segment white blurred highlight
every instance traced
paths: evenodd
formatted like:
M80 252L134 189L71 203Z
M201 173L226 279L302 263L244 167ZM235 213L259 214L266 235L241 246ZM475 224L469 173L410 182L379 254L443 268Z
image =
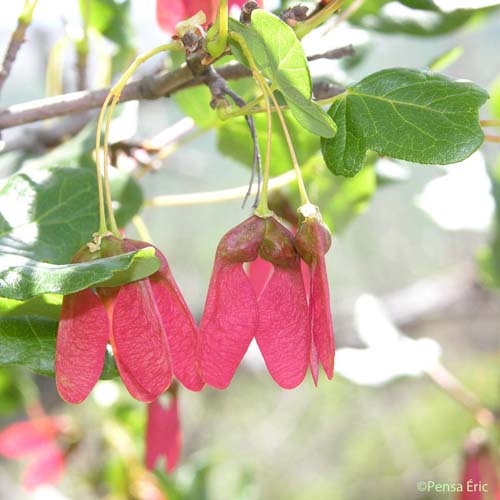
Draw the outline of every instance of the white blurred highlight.
M336 373L357 384L374 386L383 384L401 376L420 376L432 369L438 364L441 353L440 345L431 338L412 339L406 336L396 328L387 315L381 303L375 297L368 295L362 295L355 303L355 324L360 339L366 344L368 348L342 348L337 350L335 362Z

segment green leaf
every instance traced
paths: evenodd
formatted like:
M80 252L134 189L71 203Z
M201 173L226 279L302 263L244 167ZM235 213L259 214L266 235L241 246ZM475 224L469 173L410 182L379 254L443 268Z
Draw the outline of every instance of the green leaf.
M246 165L251 166L253 158L253 146L248 127L243 117L238 117L222 124L218 130L217 141L218 149L224 154L233 158ZM318 137L304 130L290 112L285 112L284 114L292 141L295 147L298 160L300 164L304 164L319 151L320 143ZM277 115L273 113L272 117L273 137L271 152L271 172L274 176L292 169L290 154L282 128ZM261 151L266 151L267 118L263 112L253 116Z
M0 295L7 298L19 300L26 300L32 297L48 293L67 295L96 285L103 286L116 286L143 278L152 274L160 268L160 261L155 255L155 248L148 247L138 251L87 262L62 265L54 265L32 260L18 255L4 254L0 256Z
M55 320L59 320L62 301L62 295L44 294L25 301L11 299L0 297L0 318L26 316L39 316Z
M207 86L198 86L177 92L173 95L175 100L183 112L183 113L192 118L197 126L201 128L210 128L218 124L220 121L216 111L209 106L212 98L210 91Z
M30 369L36 373L54 377L54 365L56 338L58 322L49 319L32 316L25 316L13 318L0 318L0 366L20 365ZM108 353L106 353L105 363L101 378L106 379L117 377L117 372L113 357Z
M40 159L27 162L26 166L12 175L0 185L0 252L18 254L31 259L56 264L68 263L76 251L89 241L98 227L98 215L97 182L92 154L95 138L95 128L92 124L74 138ZM118 226L123 227L139 211L143 201L142 190L134 179L127 173L111 168L110 173L110 182ZM83 168L73 167L77 164Z
M90 3L89 9L90 13L88 24L102 35L116 44L119 50L113 59L113 65L116 70L124 69L135 52L133 40L133 33L130 18L130 8L131 4L130 0L88 0ZM80 9L82 17L85 17L86 5L86 0L80 0Z
M488 94L474 83L455 81L438 74L408 69L393 68L374 73L348 89L332 104L329 113L338 125L338 132L335 138L322 140L322 151L328 168L337 175L353 176L361 169L368 149L390 157L425 164L449 164L459 162L471 155L482 144L484 137L479 123L478 114L479 107L487 100Z
M35 260L49 262L57 264L69 262L74 253L88 241L98 226L96 183L95 175L90 169L52 167L40 169L27 167L10 176L0 190L0 252L14 254Z
M296 119L304 128L314 134L326 137L333 137L335 133L335 124L319 106L312 101L312 84L306 57L301 44L292 28L272 14L259 8L252 13L251 26L246 26L234 20L230 21L230 29L243 37L251 52L257 66L264 76L269 79L274 87L280 90ZM234 55L242 62L248 64L243 54L236 44L231 44Z

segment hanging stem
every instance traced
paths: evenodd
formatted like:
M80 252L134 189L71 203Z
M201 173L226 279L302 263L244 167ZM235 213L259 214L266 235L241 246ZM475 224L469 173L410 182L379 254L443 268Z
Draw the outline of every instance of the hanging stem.
M279 118L288 147L290 154L293 166L297 176L297 181L302 205L310 204L310 202L305 186L296 154L286 123L285 119L278 103L273 93L269 91L269 95L272 100Z
M274 105L275 111L277 112L289 150L293 166L296 173L299 191L302 205L309 204L310 203L295 152L291 138L283 115L280 107L273 93L273 89L269 88L265 80L262 76L256 64L252 54L248 47L244 38L236 32L230 32L230 36L239 43L246 58L252 70L253 75L260 87L264 95L270 97Z
M262 217L267 217L271 213L268 207L268 187L270 175L271 144L272 142L272 123L271 108L269 100L266 94L266 84L262 77L259 73L254 72L254 76L265 98L264 100L267 116L267 129L266 152L263 175L262 188L258 205L256 209L257 214Z
M152 57L162 52L181 49L180 45L176 43L170 43L157 47L136 58L119 80L111 89L102 106L98 121L96 135L96 164L98 179L100 218L99 234L103 234L107 232L106 220L104 211L103 186L101 176L100 148L101 136L104 118L109 102L111 102L105 124L105 131L103 144L104 168L103 172L104 178L104 189L106 193L106 202L111 230L115 236L121 238L116 222L112 205L112 200L109 182L109 166L108 141L110 125L113 112L121 96L121 92L128 81L140 65Z
M114 211L112 207L112 200L109 179L109 165L108 140L111 120L112 118L113 112L119 99L119 96L114 95L107 114L105 126L105 138L103 146L104 166L104 187L106 199L106 203L108 210L108 217L109 219L111 232L116 236L121 235L115 220Z
M98 233L101 235L108 232L106 220L104 200L102 175L100 150L101 134L102 123L108 103L111 98L111 93L109 93L104 102L100 112L96 134L96 169L98 189L99 209L99 229Z

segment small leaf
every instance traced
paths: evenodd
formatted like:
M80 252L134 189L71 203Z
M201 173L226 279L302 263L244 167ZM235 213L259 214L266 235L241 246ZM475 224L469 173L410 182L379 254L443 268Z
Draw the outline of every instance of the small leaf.
M82 263L59 265L48 264L12 254L5 254L0 256L0 295L7 298L19 300L26 300L35 296L47 293L66 295L97 285L102 286L116 286L143 278L150 275L158 270L160 266L160 261L155 255L155 248L148 247L138 251Z
M21 365L41 375L54 376L54 362L56 338L58 322L49 319L32 316L25 316L21 317L0 319L0 366ZM106 379L118 376L113 357L107 352L101 378Z
M230 29L241 35L245 40L252 54L257 66L264 76L269 79L276 88L280 90L296 119L307 130L314 134L326 137L333 137L335 133L335 124L322 109L312 101L312 84L306 57L301 44L292 28L271 13L261 9L257 9L252 14L251 26L247 26L230 19ZM231 46L234 56L244 64L249 64L237 44L232 42Z
M329 113L338 125L338 132L335 138L322 140L322 152L329 169L337 175L353 176L361 169L368 149L390 157L425 164L449 164L461 161L471 155L482 143L484 137L479 123L478 114L479 107L487 100L488 94L481 87L469 82L454 81L438 74L408 69L393 68L374 73L348 89L332 104Z

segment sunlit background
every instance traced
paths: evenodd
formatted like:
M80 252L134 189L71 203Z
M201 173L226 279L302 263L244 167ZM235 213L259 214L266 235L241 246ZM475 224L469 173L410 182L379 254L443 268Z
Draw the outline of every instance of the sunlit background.
M267 373L257 349L253 346L229 389L220 392L209 388L198 394L182 391L180 395L184 445L182 462L175 474L162 480L171 500L385 500L454 498L450 493L419 493L416 486L419 481L460 482L464 441L477 424L473 415L434 383L437 367L445 367L489 409L499 406L500 359L499 353L500 297L478 284L476 253L489 239L494 207L488 173L499 154L498 145L487 145L462 164L445 167L418 166L384 159L377 162L380 185L364 211L335 233L328 261L337 352L335 380L321 379L317 389L310 379L291 392L278 388ZM145 409L131 398L118 381L101 381L90 398L77 408L62 403L51 380L14 368L0 370L0 425L25 418L19 393L38 386L47 413L69 415L75 428L75 444L68 456L66 473L60 485L28 493L18 484L23 464L0 460L0 499L59 499L136 498L124 489L126 470L142 460ZM357 65L323 60L310 64L314 75L325 75L345 85L382 68L401 66L423 69L448 50L459 47L461 55L441 72L455 78L470 79L488 89L499 75L500 12L477 18L446 36L427 37L376 33L346 24L308 38L303 43L309 55L352 42L362 59ZM250 214L250 208L241 209L241 199L217 204L143 209L142 215L155 243L164 251L187 301L198 320L202 311L217 242L223 234ZM216 190L247 184L248 168L218 151L216 130L206 130L165 159L159 168L140 179L147 199L159 195ZM25 43L2 93L1 107L46 96L46 62L56 42L81 25L77 1L40 0ZM133 103L121 129L125 137L148 138L181 120L184 115L173 98L140 103L137 115ZM163 42L167 38L156 25L154 0L131 0L134 40L139 52ZM22 2L1 2L0 47L6 47ZM63 90L75 90L74 54L69 44L60 60L65 61ZM0 159L0 175L7 175L16 163L17 153L7 153ZM394 1L385 7L387 17L406 16L404 5ZM92 86L99 86L100 60L92 57ZM441 1L443 11L471 3ZM157 59L139 70L143 74L161 65ZM3 139L15 138L19 130L6 130ZM126 233L137 237L136 228L129 226ZM487 106L480 112L483 118L491 116ZM111 45L99 48L105 53L114 50Z

